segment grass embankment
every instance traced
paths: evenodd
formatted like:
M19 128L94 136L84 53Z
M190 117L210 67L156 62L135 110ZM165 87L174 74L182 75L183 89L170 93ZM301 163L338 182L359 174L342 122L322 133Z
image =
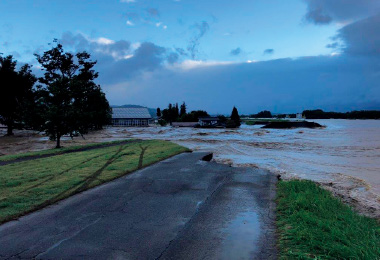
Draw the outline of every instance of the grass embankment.
M277 225L279 233L279 239L280 259L380 259L380 226L377 221L357 214L348 206L344 204L338 199L333 197L331 193L321 188L311 181L282 181L278 183L277 214Z
M8 155L4 155L0 156L0 161L10 161L17 160L23 158L34 157L50 155L55 155L62 154L82 149L98 147L108 145L122 143L129 141L135 141L132 139L128 139L130 140L121 140L109 142L93 143L92 144L80 145L65 147L59 149L53 148L55 149L50 149L38 151L29 152L25 153Z
M180 153L188 151L188 149L173 143L165 141L153 140L147 141L140 141L95 149L52 156L45 158L31 160L0 166L0 223L16 218L24 214L46 206L64 198L119 177L143 167Z

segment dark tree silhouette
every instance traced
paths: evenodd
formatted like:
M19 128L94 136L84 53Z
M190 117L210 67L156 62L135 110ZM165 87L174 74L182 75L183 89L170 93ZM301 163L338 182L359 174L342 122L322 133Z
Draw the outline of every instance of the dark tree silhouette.
M174 114L173 107L171 103L168 105L168 114L167 121L168 121L170 125L172 125Z
M372 110L353 111L349 112L342 113L340 112L326 112L320 109L315 109L317 110L307 110L303 111L302 115L308 119L332 119L330 118L339 119L380 119L380 111Z
M263 111L262 111L257 114L250 115L252 116L250 117L257 118L272 118L272 115L270 111L265 110Z
M174 118L176 122L179 116L179 110L178 103L175 104L174 117Z
M7 135L13 135L13 130L16 125L20 128L24 127L29 119L27 116L31 113L33 106L34 98L33 87L36 81L36 77L31 73L31 67L27 64L21 67L19 71L16 70L17 61L13 60L12 56L0 57L0 122L7 126Z
M181 118L182 121L185 122L197 122L199 119L199 117L208 117L209 115L206 111L200 110L196 110L198 111L191 111L190 113L184 114Z
M44 128L46 132L52 140L56 140L56 147L60 148L60 140L63 135L68 134L72 137L76 134L82 135L87 133L89 129L97 129L108 123L110 119L111 109L99 85L95 84L94 80L98 77L98 73L92 70L96 62L90 60L90 55L85 52L75 54L76 62L74 60L74 55L64 51L62 44L58 44L50 50L45 52L42 56L37 54L35 56L45 72L43 77L39 78L39 82L43 84L39 89L42 102L45 106L44 113L44 117L45 121Z
M161 109L159 108L157 108L157 112L156 113L157 117L161 117Z
M179 116L181 117L187 113L186 108L187 108L185 102L183 102L183 103L180 107L180 112Z
M241 122L239 114L237 109L234 105L231 115L231 121L233 121L236 127L239 127L241 124Z

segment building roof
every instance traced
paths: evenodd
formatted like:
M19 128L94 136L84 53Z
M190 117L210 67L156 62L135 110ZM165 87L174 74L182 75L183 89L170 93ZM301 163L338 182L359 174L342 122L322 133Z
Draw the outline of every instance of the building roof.
M218 121L221 120L217 117L199 117L199 120L204 121Z
M151 116L147 108L112 108L112 118L115 119L151 119Z

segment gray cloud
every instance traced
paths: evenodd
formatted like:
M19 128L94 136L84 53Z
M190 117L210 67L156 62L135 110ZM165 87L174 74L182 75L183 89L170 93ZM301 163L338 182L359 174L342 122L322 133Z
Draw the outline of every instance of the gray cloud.
M188 56L188 53L182 48L175 48L176 52L180 55L183 56Z
M240 55L242 51L240 47L237 48L232 50L231 50L230 54L234 56L236 56Z
M59 41L65 48L74 51L86 51L90 53L93 59L98 61L96 68L99 72L99 80L101 84L113 84L126 79L137 76L138 74L157 69L161 67L166 61L170 63L175 62L175 57L172 55L167 55L167 49L148 42L144 42L135 50L132 49L129 41L122 40L118 41L112 41L102 38L94 39L90 39L81 34L73 34L69 32L64 33Z
M345 43L345 47L342 48L346 53L356 55L380 55L380 14L373 16L368 18L348 25L339 30L337 38L341 40Z
M132 58L118 60L110 59L110 56L102 56L96 55L95 57L98 61L99 68L98 69L102 72L99 77L100 82L105 84L109 84L116 83L123 79L127 79L138 75L145 72L153 71L160 68L166 60L166 49L149 42L144 42L133 54Z
M306 2L308 11L304 18L308 21L317 24L327 24L334 20L338 22L350 22L354 20L360 19L374 15L380 12L380 1L376 0L303 0Z
M332 21L332 17L327 14L323 13L323 10L320 8L316 9L309 10L305 17L309 22L313 22L316 24L328 24Z
M327 43L326 48L336 49L337 48L340 46L338 42L333 42L335 43L328 44Z
M268 49L264 50L263 54L266 55L268 54L269 55L274 53L274 49Z
M196 28L197 32L194 36L190 41L188 45L187 50L189 51L190 57L194 60L195 60L199 53L199 51L200 39L208 32L210 28L209 24L205 21L204 21L200 23L197 23L193 26Z
M173 64L177 62L178 62L179 58L179 54L174 52L170 53L167 57L167 60L169 64Z
M159 11L157 10L159 9L153 8L148 8L147 11L148 14L153 17L159 17L160 15Z
M228 113L233 105L237 105L240 112L245 113L265 109L275 112L296 112L306 109L321 108L327 110L380 109L380 90L377 85L380 80L380 65L376 59L350 56L320 56L295 59L285 59L262 62L200 67L188 70L175 71L163 67L152 72L149 77L141 75L126 81L124 89L109 86L108 96L113 104L134 103L148 104L153 107L160 106L174 100L185 100L193 109L205 109L212 113ZM139 85L138 89L128 90L129 85ZM170 93L170 95L162 95L162 93ZM121 95L119 91L126 94Z
M71 47L77 51L88 51L93 54L104 59L121 59L125 56L131 54L130 51L131 43L127 41L123 40L117 41L110 44L106 44L102 43L100 39L91 40L87 38L81 34L75 34L75 35L70 32L65 32L59 41L65 46Z
M184 100L195 109L205 109L212 113L228 113L233 105L238 105L239 111L245 113L265 109L275 112L296 112L305 109L320 108L328 110L380 109L380 90L377 85L380 80L380 63L377 55L352 55L364 53L358 51L366 46L367 54L376 52L376 46L369 45L374 38L369 38L364 41L359 38L360 31L368 37L375 32L378 17L368 19L343 27L337 37L345 41L346 48L340 56L324 56L290 59L271 60L266 62L214 65L187 67L179 62L180 56L186 53L183 49L177 48L174 53L167 49L148 42L143 43L134 52L129 41L116 41L103 44L97 39L90 40L80 34L65 33L60 41L66 46L76 50L87 50L91 52L92 58L98 60L96 68L99 72L99 82L102 86L111 104L135 103L148 105L153 107L160 106L174 100ZM123 59L114 58L125 55L133 55ZM176 64L169 67L164 64ZM193 63L202 65L201 61ZM369 30L363 33L364 27Z

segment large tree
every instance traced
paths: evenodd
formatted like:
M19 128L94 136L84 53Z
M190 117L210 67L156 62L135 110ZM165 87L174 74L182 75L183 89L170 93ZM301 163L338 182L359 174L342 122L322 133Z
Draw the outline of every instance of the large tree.
M239 127L241 124L241 122L239 114L237 108L234 106L232 111L230 119L232 120L230 121L233 121L236 127Z
M174 109L171 103L169 103L168 108L167 117L166 121L168 121L171 126L173 121L174 115Z
M13 130L16 126L20 128L26 126L26 121L30 122L28 115L30 115L33 108L34 98L33 87L36 81L36 77L32 74L31 67L27 64L21 67L19 71L16 70L17 61L13 60L13 56L8 56L4 57L0 56L0 122L7 126L7 135L13 135Z
M174 107L174 117L175 121L177 121L179 116L179 107L177 102Z
M183 103L180 107L180 112L179 116L181 117L187 113L186 108L187 110L187 107L184 101Z
M158 107L156 111L156 114L159 119L161 116L161 109Z
M68 134L71 136L78 134L83 135L87 133L89 129L97 129L108 123L110 119L111 109L99 85L95 84L94 80L98 77L98 74L93 68L97 61L90 61L90 55L86 52L81 52L74 55L64 51L62 44L57 44L55 47L41 55L36 54L36 57L45 72L43 77L39 78L41 98L45 108L44 115L45 123L44 127L46 132L52 140L56 140L56 147L60 148L60 140L63 135Z

